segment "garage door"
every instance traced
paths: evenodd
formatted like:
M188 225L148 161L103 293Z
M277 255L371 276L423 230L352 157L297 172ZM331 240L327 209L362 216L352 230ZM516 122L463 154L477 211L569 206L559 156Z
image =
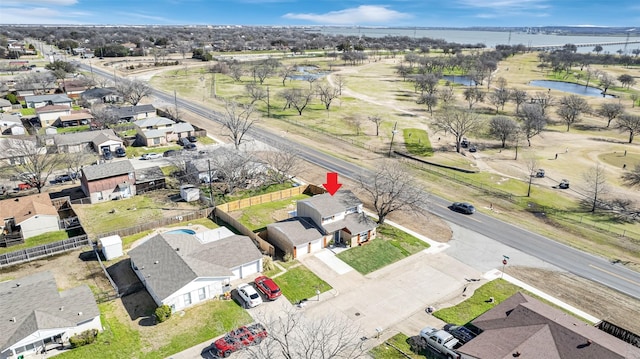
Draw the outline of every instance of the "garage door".
M319 239L310 243L310 252L313 253L318 251L322 249L322 239Z
M251 262L246 264L242 266L242 277L245 278L250 275L253 274L257 273L261 271L260 264L260 260L256 260L258 261Z
M296 257L300 257L306 254L308 254L308 244L304 244L302 245L296 246Z
M233 277L232 275L231 280L233 280L241 278L241 267L234 267L236 268L232 268L231 270L233 274Z

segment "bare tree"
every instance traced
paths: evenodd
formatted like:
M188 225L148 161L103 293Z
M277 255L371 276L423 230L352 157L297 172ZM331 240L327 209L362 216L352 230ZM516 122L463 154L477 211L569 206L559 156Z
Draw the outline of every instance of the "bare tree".
M290 66L283 66L280 71L280 76L282 79L283 88L285 85L286 87L286 80L295 72L296 68L295 64Z
M283 110L292 106L298 111L299 115L302 115L302 113L313 97L314 93L310 90L304 90L297 88L289 88L284 90L279 94L286 102Z
M373 116L368 116L368 120L374 123L374 124L376 128L376 136L379 136L379 130L380 126L382 123L382 119L379 115L375 115Z
M461 141L464 136L470 133L480 130L483 124L480 118L477 114L470 111L465 111L458 109L452 108L443 111L442 115L436 118L432 123L437 131L442 131L446 133L450 133L454 135L456 139L456 152L460 153L461 145Z
M94 105L90 111L94 119L91 122L91 127L97 129L103 129L108 128L118 123L119 118L115 111L112 110L107 107L99 105Z
M570 129L570 125L581 121L580 115L591 110L586 100L579 96L575 95L569 95L571 96L566 96L561 99L559 108L557 109L557 113L561 118L567 125L567 133Z
M628 186L636 187L640 186L640 165L636 165L633 170L624 173L621 177L623 181L624 184Z
M528 95L527 95L526 91L515 89L511 91L511 97L516 104L516 114L519 113L520 106L527 101L527 99Z
M251 99L252 106L255 102L260 101L267 102L267 92L265 88L259 85L254 82L245 85L245 89L247 93Z
M605 176L605 168L599 163L582 175L585 181L587 196L584 202L590 208L590 212L594 213L599 204L600 196L608 192L608 188Z
M501 147L505 148L507 140L511 139L517 133L519 129L518 123L514 120L508 117L504 116L495 116L490 120L489 127L489 131L490 135L498 138L501 142Z
M605 102L596 112L601 116L607 118L608 122L606 123L608 128L613 120L624 112L624 106L619 103L613 103Z
M422 94L417 101L418 104L424 104L428 107L427 108L431 115L433 115L433 108L437 106L438 98L437 94L427 93L426 94Z
M640 96L638 93L633 92L633 93L630 94L629 97L632 101L632 108L635 108L636 103L638 100L638 99Z
M530 197L531 191L532 182L535 177L538 170L538 164L535 158L531 158L526 161L528 173L528 184L527 197Z
M555 99L550 93L550 91L546 92L540 91L541 92L537 92L531 97L532 103L539 105L541 108L543 116L544 115L546 115L546 111L549 107L554 105L555 103Z
M266 174L266 181L269 183L276 183L281 184L298 175L301 171L303 166L303 162L297 152L280 144L277 144L272 151L267 151L261 156L269 168Z
M520 127L523 135L526 139L529 147L531 145L531 138L541 133L546 125L547 119L544 114L543 107L538 104L524 104L518 116L521 122Z
M0 149L7 157L19 159L19 165L11 166L9 170L18 175L22 173L27 173L21 179L38 190L38 194L42 192L42 188L47 184L49 177L57 166L62 163L62 157L54 153L48 153L46 147L42 146L43 139L37 137L30 139L10 139L1 143Z
M635 135L640 129L640 116L628 114L623 114L617 118L615 127L622 132L629 132L629 138L628 143L632 143Z
M309 318L292 306L279 316L259 318L269 332L269 336L258 346L253 346L246 349L251 358L260 359L284 358L289 359L337 359L344 358L355 359L367 357L367 351L361 339L363 335L362 330L345 316L338 317L335 313L322 317Z
M455 96L454 97L454 92L452 87L450 86L445 86L445 87L439 90L438 92L438 96L439 100L443 103L444 106L448 106L453 100Z
M498 108L501 107L501 110L504 110L504 106L508 101L511 96L509 90L505 88L498 88L493 90L493 91L489 93L489 101L495 106L496 110L496 115L498 112Z
M355 131L355 135L359 137L362 126L362 120L359 116L355 115L353 116L349 116L345 118L345 120L349 126L351 126Z
M603 72L600 72L600 84L603 88L603 94L606 94L607 90L614 84L615 80L614 78Z
M67 169L70 173L74 173L79 174L82 168L86 165L88 165L96 161L97 157L95 152L86 150L76 152L66 153L62 154L62 163L66 164ZM71 176L73 184L76 180L76 176Z
M244 105L233 102L225 102L226 116L221 117L222 124L230 133L228 136L233 142L236 149L238 150L244 136L253 125L256 120L251 117L254 111L254 107L251 105Z
M325 109L328 111L333 100L339 96L339 92L337 88L334 87L327 83L322 83L317 85L316 86L316 91L319 97L321 102L325 105Z
M485 97L485 92L484 92L477 87L469 87L464 90L463 94L465 99L468 103L469 105L469 109L473 109L472 108L475 104L479 102L483 102Z
M385 161L373 176L360 176L359 180L361 189L371 202L377 214L379 224L384 224L385 218L392 212L405 210L414 213L423 213L423 206L427 203L428 195L424 190L416 185L412 177L405 169L400 162Z
M230 62L229 64L228 62L229 70L229 74L232 78L234 81L239 82L244 73L244 71L241 64L237 62Z
M215 152L215 156L211 156L211 165L216 175L225 185L224 193L229 194L234 193L237 189L244 188L261 174L258 168L259 164L252 156L245 152L228 148L220 148Z
M336 74L334 82L338 90L338 96L342 96L342 92L346 84L346 80L343 76L337 75Z
M117 89L120 94L123 98L134 106L136 106L143 98L148 96L152 94L152 88L144 81L135 79L133 80L124 79L120 79L117 84Z

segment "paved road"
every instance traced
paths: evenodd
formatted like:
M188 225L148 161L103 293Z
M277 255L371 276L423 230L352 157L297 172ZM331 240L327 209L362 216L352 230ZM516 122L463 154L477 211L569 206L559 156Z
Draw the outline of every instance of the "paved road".
M597 282L631 296L640 299L640 273L632 271L619 264L613 264L606 260L556 242L550 239L481 213L477 213L472 216L467 216L452 212L447 207L450 202L437 196L431 195L431 202L425 205L427 210L454 224L464 227L549 263L574 274ZM336 172L345 177L357 179L359 175L371 173L357 165L328 155L270 132L253 127L247 134L259 141L269 144L279 143L295 150L306 160L332 172ZM175 99L180 108L194 113L215 122L219 122L222 115L191 102L179 98ZM163 101L170 103L174 103L174 96L154 89L153 95ZM105 77L112 77L113 75L103 70L94 68L93 72ZM498 264L501 259L501 254L495 253ZM80 65L87 69L87 65Z

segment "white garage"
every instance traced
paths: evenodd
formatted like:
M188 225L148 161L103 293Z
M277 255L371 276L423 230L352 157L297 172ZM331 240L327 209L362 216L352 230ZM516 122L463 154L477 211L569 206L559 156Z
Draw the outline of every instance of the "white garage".
M321 239L318 239L309 243L309 245L310 253L314 253L322 249L323 247L323 238L319 238Z
M262 271L262 258L251 262L249 262L233 268L231 270L233 274L232 280L245 278L253 274L258 273Z
M294 247L295 252L295 257L298 258L301 256L309 253L309 247L308 243L304 243L306 244L297 245L299 246Z

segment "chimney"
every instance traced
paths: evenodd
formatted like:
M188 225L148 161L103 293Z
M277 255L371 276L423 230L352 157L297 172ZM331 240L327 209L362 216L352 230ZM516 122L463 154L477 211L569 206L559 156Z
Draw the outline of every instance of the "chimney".
M156 260L154 263L155 264L159 264L159 261Z
M14 317L13 316L10 320L10 321L15 323L16 322L16 318Z
M19 283L16 283L16 287L20 287L21 283L17 282Z

